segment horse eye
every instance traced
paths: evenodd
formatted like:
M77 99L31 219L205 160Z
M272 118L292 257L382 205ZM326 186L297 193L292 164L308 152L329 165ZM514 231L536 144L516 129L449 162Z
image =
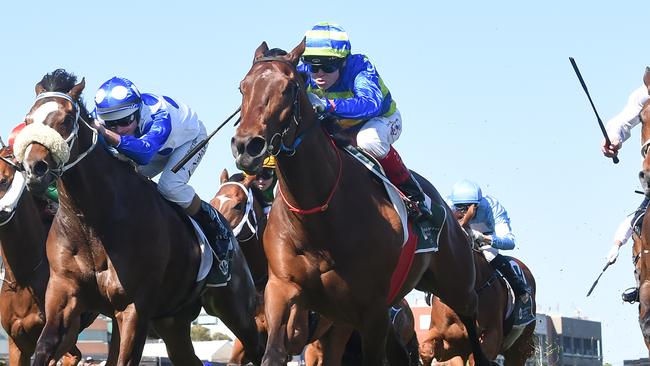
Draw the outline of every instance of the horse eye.
M239 202L241 203L236 204L234 207L235 210L241 211L243 208L243 203Z

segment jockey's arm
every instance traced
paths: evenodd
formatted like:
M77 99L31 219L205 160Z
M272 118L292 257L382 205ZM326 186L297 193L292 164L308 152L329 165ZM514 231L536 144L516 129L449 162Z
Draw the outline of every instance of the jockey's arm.
M337 98L333 99L334 109L332 113L336 116L343 118L354 119L369 119L380 115L383 99L383 95L378 81L378 77L376 73L372 74L364 70L355 77L353 89L354 96L349 98Z
M489 236L491 245L496 249L509 250L514 249L515 245L515 237L510 226L510 220L506 211L500 203L495 200L491 202L491 204L494 220L494 234Z
M647 86L643 85L642 86L634 90L629 97L627 102L623 109L615 116L606 123L606 128L608 135L613 145L621 144L629 138L631 134L631 129L641 122L638 117L643 105L647 100L649 99Z
M161 109L150 116L154 119L150 122L151 126L147 132L140 137L130 136L121 136L119 144L115 146L118 151L133 160L140 165L145 165L149 163L154 156L166 142L172 130L171 119L168 110Z

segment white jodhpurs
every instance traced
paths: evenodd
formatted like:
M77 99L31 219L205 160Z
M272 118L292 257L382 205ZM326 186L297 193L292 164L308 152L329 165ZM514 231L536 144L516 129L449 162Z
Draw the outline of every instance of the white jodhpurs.
M364 123L357 135L357 145L378 159L384 158L388 153L392 144L400 137L402 130L402 123L400 111L396 110L393 114L387 117L382 116L373 118Z

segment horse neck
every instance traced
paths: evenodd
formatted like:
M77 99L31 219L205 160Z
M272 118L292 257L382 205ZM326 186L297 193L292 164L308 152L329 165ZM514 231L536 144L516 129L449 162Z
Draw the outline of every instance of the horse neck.
M139 178L132 174L128 174L126 164L112 157L99 142L96 147L77 164L64 173L58 183L60 210L80 214L96 222L103 217L110 215L112 210L120 209L120 204L136 198L138 183L133 182ZM77 153L82 153L88 149L90 145L91 133L88 128L81 126L79 134L79 142L77 146ZM78 155L72 154L71 161Z
M474 254L475 274L476 277L475 282L475 287L480 287L484 285L492 276L495 272L494 268L491 265L480 250L472 249Z
M279 184L284 196L291 204L300 208L311 208L323 204L335 186L341 162L335 147L323 130L311 124L320 123L313 118L303 115L301 119L301 124L307 123L302 131L311 128L312 130L306 133L302 142L293 155L280 154L277 158L278 162Z
M14 217L4 225L0 227L0 242L2 246L3 257L6 267L7 281L14 281L22 286L39 287L32 284L41 284L41 291L36 292L44 295L44 286L47 281L40 281L49 274L45 252L45 245L47 229L41 219L40 212L32 196L28 191L24 191L15 210Z

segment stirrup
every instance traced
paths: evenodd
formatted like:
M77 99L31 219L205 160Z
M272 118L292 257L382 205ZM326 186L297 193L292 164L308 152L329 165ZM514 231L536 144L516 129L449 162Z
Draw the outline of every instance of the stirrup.
M632 304L639 301L639 289L635 287L634 287L626 289L621 295L623 302L627 302Z

